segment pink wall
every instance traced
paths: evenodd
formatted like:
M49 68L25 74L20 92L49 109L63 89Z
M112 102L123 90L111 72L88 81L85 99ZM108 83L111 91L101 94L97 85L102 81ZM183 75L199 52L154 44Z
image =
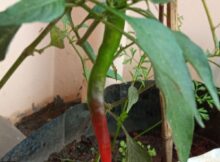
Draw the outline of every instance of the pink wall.
M47 50L41 55L35 54L35 57L30 57L23 63L4 87L0 91L0 115L7 117L13 120L18 119L23 112L31 112L33 107L40 107L52 101L54 96L59 95L67 101L82 97L85 101L86 91L86 86L83 80L81 64L78 57L70 46L66 44L66 48L62 50L54 48ZM184 17L182 28L182 31L189 35L191 38L205 49L212 49L213 45L206 17L200 0L179 0L179 14ZM46 25L39 23L24 24L17 34L8 52L6 60L0 63L0 79L16 59L24 48L39 34L39 31ZM220 24L220 15L219 11L220 1L214 0L208 0L208 4L215 22ZM102 37L103 28L101 25L88 40L94 45L95 51L97 51L101 41ZM122 62L124 58L117 60L118 71L126 77L127 81L129 78L128 69L132 67L123 66ZM80 21L82 17L86 15L85 11L77 10L73 13L75 21ZM13 0L0 0L0 12L7 6L16 1ZM213 71L216 83L220 86L220 80L219 69L213 66ZM49 39L47 37L41 47L48 43ZM220 28L216 31L220 39ZM113 80L108 80L106 84L111 84ZM192 72L194 78L199 78ZM126 39L122 39L124 44L127 40ZM80 89L81 85L83 88L83 93ZM143 3L138 5L143 6ZM79 49L82 53L84 52Z

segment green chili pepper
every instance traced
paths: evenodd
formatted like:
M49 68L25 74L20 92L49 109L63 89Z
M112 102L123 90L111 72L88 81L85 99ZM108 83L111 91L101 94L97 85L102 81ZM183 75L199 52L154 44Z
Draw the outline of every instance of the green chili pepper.
M111 150L111 146L110 137L107 125L107 121L105 113L104 102L104 89L106 78L106 74L113 61L115 52L116 52L120 44L121 36L122 38L122 33L115 29L105 25L105 28L103 40L98 52L97 58L94 65L90 75L89 81L88 92L88 102L90 109L92 122L95 133L97 139L102 162L112 162ZM110 13L107 13L107 21L112 24L119 29L123 31L125 22L124 20ZM118 4L113 7L121 8L122 6L121 4L126 4L126 0L122 0L123 3ZM112 2L111 5L109 4L112 8ZM121 0L117 1L118 2Z

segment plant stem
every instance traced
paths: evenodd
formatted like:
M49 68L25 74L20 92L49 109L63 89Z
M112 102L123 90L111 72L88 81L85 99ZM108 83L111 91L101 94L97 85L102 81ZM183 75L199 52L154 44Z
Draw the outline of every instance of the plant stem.
M215 26L215 30L220 27L220 23Z
M158 126L162 123L162 121L158 121L158 122L148 128L133 138L136 139L141 136L147 133L152 130Z
M57 158L62 162L75 162L77 161L73 160L66 158L67 159Z
M107 113L108 113L116 120L114 121L118 121L117 115L116 115L112 112L111 111L107 111ZM121 128L126 135L127 133L126 129L123 124L121 124Z
M135 43L138 44L136 39L132 36L126 32L120 29L116 26L114 25L116 24L113 24L103 19L100 19L100 21L104 23L106 25L115 30L116 30L124 35L129 39ZM112 10L111 10L107 7L101 3L95 0L89 0L95 4L99 5L107 10L111 13L115 15L118 15ZM92 12L96 18L103 18L101 17L91 10L92 9L87 6L88 5L83 4L80 6L86 10L86 11L90 13Z
M212 18L210 14L210 12L207 5L206 0L201 0L207 16L211 32L213 40L213 42L216 50L217 49L219 48L218 45L218 41L215 31L216 27L214 25Z
M3 77L0 82L0 89L1 89L12 75L23 61L25 60L28 55L29 57L29 52L28 54L27 50L24 50L22 53L15 62L6 73Z
M89 58L92 63L94 63L96 58L95 59L95 55L94 57L92 53L91 55L91 52L88 48L89 43L87 41L83 41L85 42L79 43L78 44L84 51ZM76 29L71 16L71 10L69 10L68 14L67 12L68 20L70 23L70 25L77 38L77 40L80 40L81 38L77 30L78 28Z
M150 5L148 0L144 0L146 4L148 9L150 10Z
M119 56L121 52L122 52L131 46L135 44L136 43L132 42L130 43L125 46L120 48L115 55L114 58L115 59Z
M123 124L126 119L127 117L127 114L125 118L123 117L122 119L121 117L124 113L128 114L126 113L126 109L128 102L128 100L126 100L124 104L124 106L121 113L120 114L119 118L117 120L117 126L116 130L112 144L112 149L116 148L115 147L116 141L120 133L122 125L122 122Z
M44 51L52 46L51 43L49 44L44 47L40 49L36 49L33 51L40 53L38 54L42 54Z
M157 18L153 15L154 14L150 12L150 14L148 11L140 9L141 8L133 7L128 7L127 10L130 10L139 14L147 18L152 18L156 19Z
M98 151L95 157L94 162L99 162L100 160L100 153Z
M94 20L90 27L89 28L84 35L80 40L78 40L77 44L81 44L85 42L94 30L99 23L99 20Z
M87 82L88 80L86 73L86 67L84 59L81 55L79 51L72 41L70 37L68 35L67 38L69 41L72 47L78 56L82 65L84 76L86 80Z
M54 25L58 22L61 17L57 19L50 23L42 32L29 46L25 48L21 54L10 68L3 77L0 81L0 89L1 89L12 75L25 59L29 56L33 54L36 47L49 32Z
M217 63L211 60L208 60L209 62L213 64L219 68L220 68L220 65Z
M127 102L128 98L128 97L121 99L112 103L105 103L105 108L106 106L108 110L114 109L113 108L118 106L126 102ZM155 83L151 83L153 84L150 84L141 89L138 89L138 94L140 94L147 90L155 85Z
M124 124L125 119L126 121L127 115L126 117L120 118L121 117L117 118L116 122L117 120L117 125L116 132L114 136L114 138L112 144L112 148L116 147L115 146L116 141L120 133L122 125L123 122ZM126 109L128 102L128 98L124 99L124 101L123 99L119 101L123 101L124 104L125 103L121 113L122 115L126 113ZM146 91L146 87L148 88L147 89L151 87L149 86L147 86L142 89L139 89L139 91L138 89L139 95L141 91L142 93L144 88Z

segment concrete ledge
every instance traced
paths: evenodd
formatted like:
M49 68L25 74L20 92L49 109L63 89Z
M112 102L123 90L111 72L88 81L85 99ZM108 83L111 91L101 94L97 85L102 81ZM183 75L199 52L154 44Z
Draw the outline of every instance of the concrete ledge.
M0 158L1 158L16 145L22 141L26 137L11 123L10 122L10 121L0 116Z
M87 127L88 123L90 122L89 117L89 113L87 109L85 104L80 104L72 107L63 114L53 120L31 134L31 135L16 146L1 159L0 161L5 161L28 162L41 162L47 159L49 155L53 152L59 151L68 143L73 140L77 140L83 133Z
M69 143L74 140L80 140L80 137L83 135L88 137L93 135L90 119L90 114L86 104L79 104L74 106L69 109L63 114L49 122L39 129L34 132L28 137L16 146L1 159L0 160L1 161L32 162L41 162L47 159L50 154L61 150L63 146ZM159 110L159 104L158 89L153 88L144 93L140 95L138 103L136 103L130 112L128 119L123 123L128 131L143 130L160 120ZM110 103L122 98L126 97L129 86L129 84L122 84L118 85L113 85L107 88L105 92L105 100ZM108 124L111 135L115 132L116 128L116 123L112 117L108 116ZM121 110L120 106L114 109L114 113L119 114Z

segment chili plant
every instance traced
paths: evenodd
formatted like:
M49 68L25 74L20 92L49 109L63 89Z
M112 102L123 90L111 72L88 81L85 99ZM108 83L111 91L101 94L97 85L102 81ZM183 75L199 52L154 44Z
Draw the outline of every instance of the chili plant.
M49 32L51 35L51 42L49 46L53 45L60 48L64 48L63 41L66 38L79 56L83 65L84 73L89 79L88 96L88 103L91 114L91 118L95 134L97 139L102 162L112 162L110 138L108 131L103 94L106 76L117 78L112 71L109 74L109 69L120 50L120 40L123 35L130 39L131 43L121 48L128 48L132 44L136 44L143 52L145 56L149 58L153 68L156 84L160 90L164 108L164 116L167 120L172 132L172 137L177 149L179 160L182 162L186 162L189 156L192 140L194 128L194 118L203 127L203 123L195 102L194 89L186 64L187 61L194 67L204 82L217 108L220 107L217 93L213 81L207 57L201 48L189 39L184 33L177 31L173 31L158 21L149 8L149 2L153 3L160 4L160 8L167 3L174 3L169 0L107 0L103 2L96 0L35 0L21 0L0 13L0 61L4 59L11 41L18 30L23 23L40 22L45 22L49 23L48 25L32 43L24 50L10 69L0 81L0 89L4 85L17 68L28 56L32 55L36 52L41 52L47 48L40 50L36 50L37 46ZM150 161L150 157L145 157L146 153L128 134L122 124L121 126L127 136L127 142L128 162L137 162ZM87 40L99 22L105 24L105 30L102 43L96 56L90 44ZM88 16L77 26L72 18L71 11L79 7L88 12ZM90 60L94 65L89 76L83 59L75 47L76 45L80 46L85 52ZM70 30L61 30L55 26L64 16ZM217 40L211 19L208 17L212 31L213 39L215 43L215 55L219 54L219 49ZM87 20L93 20L92 24L88 25L86 33L81 37L79 29L83 27ZM148 7L146 10L132 6L141 1L145 2ZM130 10L137 13L142 16L141 18L133 17L126 15L126 10ZM131 33L124 30L124 23L126 22L131 26L134 32ZM163 14L160 14L159 20L163 20ZM202 0L204 6L206 6L205 0ZM91 4L96 7L90 7ZM71 37L72 33L75 37Z

